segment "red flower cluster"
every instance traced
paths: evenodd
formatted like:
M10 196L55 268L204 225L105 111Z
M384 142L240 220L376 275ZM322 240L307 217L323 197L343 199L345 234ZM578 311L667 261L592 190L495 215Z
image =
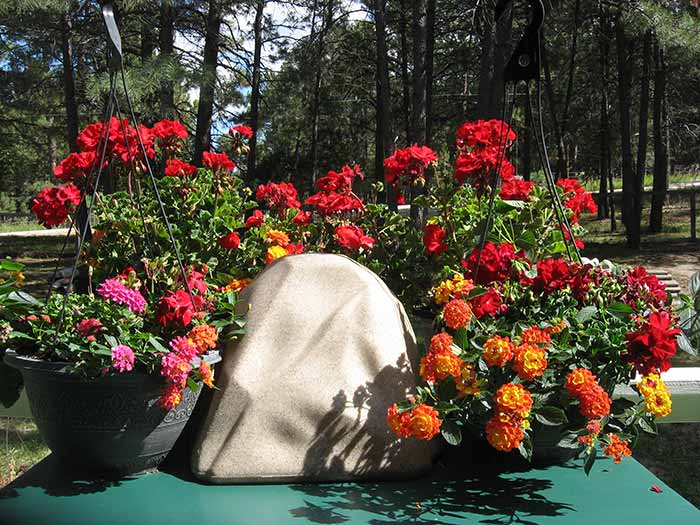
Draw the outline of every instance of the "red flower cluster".
M549 294L559 290L570 289L572 293L579 301L583 301L587 293L590 289L593 281L590 275L591 265L580 265L575 263L571 263L560 259L549 258L537 262L537 276L531 282L534 291L538 293L542 292ZM530 281L527 278L523 277L520 282L527 285Z
M663 311L651 313L648 318L641 322L638 330L627 334L626 354L623 355L627 362L632 364L640 374L645 375L666 371L671 367L670 358L676 353L677 347L676 336L682 332L679 328L672 328L673 322L669 314Z
M240 242L240 236L235 232L231 232L223 236L218 239L218 244L223 248L229 250L238 249Z
M81 192L74 184L70 183L60 187L48 187L43 190L33 199L31 210L35 213L40 224L48 228L62 224L74 210L81 200Z
M204 152L202 161L203 165L211 169L215 173L222 171L232 171L236 166L235 162L230 160L225 152L220 153Z
M255 210L251 216L246 219L245 227L248 228L259 226L264 223L264 217L263 213L259 210Z
M469 183L476 188L478 193L482 193L490 185L493 174L499 167L499 178L505 182L510 181L514 178L515 168L505 156L505 149L512 143L516 136L506 123L495 119L487 121L481 120L464 124L457 130L457 144L459 153L456 162L454 177L460 184Z
M564 193L564 205L571 210L573 214L570 220L573 223L577 223L579 219L579 215L584 211L592 213L597 213L597 206L590 193L585 191L585 189L579 184L578 180L569 178L567 179L560 179L555 184L562 189Z
M489 288L485 293L472 298L470 302L475 318L480 319L486 316L494 317L504 312L508 308L503 302L500 292L493 288Z
M403 202L402 188L425 182L424 173L426 168L432 163L436 162L438 158L435 152L427 146L412 145L406 148L398 149L389 157L384 160L385 180L386 184L391 184L392 188L396 188L395 198L398 204Z
M192 165L182 161L178 159L168 159L166 162L166 166L164 172L166 176L175 177L181 178L186 176L191 175L196 172L196 167Z
M496 147L505 145L509 145L516 139L516 135L512 129L504 122L496 119L486 121L482 120L465 123L458 129L456 135L458 148L462 149L466 147L471 148L475 147L479 148Z
M194 300L194 305L190 295L185 290L178 290L175 292L170 292L162 298L158 305L156 313L156 319L160 325L165 326L176 324L183 327L189 326L194 318L204 305L204 299L196 294L192 296Z
M467 259L462 261L462 266L466 269L465 276L472 278L479 284L488 284L495 281L499 282L508 278L511 274L513 261L517 259L524 259L524 252L521 251L516 253L514 246L508 243L502 243L497 246L489 241L484 244L483 251L478 248L474 248L468 256ZM477 274L477 263L480 265Z
M355 165L352 168L346 164L339 172L329 171L326 176L319 179L315 184L319 192L310 197L306 200L306 204L315 206L321 215L328 215L340 212L346 212L363 209L363 202L352 192L352 185L355 177L364 178L359 166Z
M427 253L433 255L439 255L450 247L445 243L443 241L446 235L446 231L436 224L432 224L425 226L423 240Z
M131 157L137 163L142 160L142 152L138 136L140 135L148 158L153 158L155 154L154 145L154 130L139 124L138 131L130 125L128 119L120 120L113 116L106 125L100 122L88 125L77 138L78 145L82 152L93 151L97 155L101 155L105 137L107 142L106 147L106 160L116 160L126 164Z
M256 200L276 212L279 216L283 216L285 211L290 208L300 208L301 204L297 199L298 193L295 187L290 183L282 182L284 183L274 183L262 184L257 188L256 195Z
M68 181L86 178L88 174L94 166L96 155L94 151L87 151L78 153L71 153L60 163L54 168L54 175L61 180Z
M187 138L188 134L187 130L183 124L178 121L170 120L163 120L154 124L152 129L154 137L168 142Z
M335 240L344 247L351 251L356 251L361 248L367 250L372 250L375 240L371 237L367 236L363 230L357 226L352 224L342 226L335 227Z
M505 180L502 185L499 195L503 200L522 201L527 201L532 190L535 185L535 182L529 182L517 177L510 180Z
M248 138L252 138L253 134L253 130L249 126L241 125L236 125L229 129L229 135L233 136L237 135Z

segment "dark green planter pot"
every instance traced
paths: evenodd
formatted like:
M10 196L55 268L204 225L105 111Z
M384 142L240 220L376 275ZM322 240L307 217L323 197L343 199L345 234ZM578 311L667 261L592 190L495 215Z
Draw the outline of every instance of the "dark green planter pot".
M162 378L137 371L85 380L65 371L66 364L37 360L7 351L4 359L7 364L21 370L33 417L44 440L53 453L75 464L79 464L93 471L120 475L131 474L157 467L172 448L182 432L196 405L201 389L195 392L188 388L184 390L181 403L175 409L167 411L158 406L158 400L165 384ZM210 365L222 360L218 352L210 352L203 357Z

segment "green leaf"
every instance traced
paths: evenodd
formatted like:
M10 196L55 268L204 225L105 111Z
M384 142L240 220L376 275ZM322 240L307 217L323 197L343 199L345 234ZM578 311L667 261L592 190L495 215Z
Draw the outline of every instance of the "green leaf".
M585 323L587 321L595 315L598 311L597 306L587 306L578 311L576 317L576 321L581 324Z
M119 344L116 338L110 335L105 335L104 337L107 342L110 345L108 346L114 347L118 345Z
M596 447L592 446L588 448L587 453L584 464L584 471L586 475L589 475L597 456L597 452Z
M441 433L446 442L451 445L455 446L460 444L462 440L462 436L461 429L452 421L448 420L444 420L441 426Z
M194 392L198 392L201 387L200 384L199 384L190 377L188 377L187 380L187 386Z
M700 295L700 272L695 272L690 278L688 286L689 291L691 296L695 297Z
M159 352L164 353L168 353L169 351L156 339L152 336L149 336L148 342L150 343L152 347L156 349Z
M579 435L575 433L571 433L566 435L557 443L557 447L564 448L576 449L582 447L578 439Z
M518 449L520 453L523 457L529 461L533 460L532 459L533 446L529 435L525 435L524 439L520 443Z
M631 307L626 304L619 302L615 302L608 306L607 310L614 314L631 314L635 312Z
M512 208L518 209L522 209L526 207L527 203L525 201L515 200L503 200L502 202L508 206Z
M545 406L534 411L534 414L537 421L546 426L558 426L568 422L565 412L561 409L553 406Z
M516 242L520 246L527 248L534 248L537 244L537 240L534 234L531 230L525 230L521 235Z
M457 346L462 350L466 350L469 345L468 333L466 328L460 328L454 333L453 340L456 346Z
M638 424L642 431L649 434L657 434L656 425L655 423L649 421L645 418L641 418L638 420Z
M0 270L8 271L13 272L17 272L23 270L26 266L22 264L9 259L5 259L0 261Z
M484 295L487 291L487 289L480 286L475 286L469 293L467 297L467 299L472 299L479 296Z
M8 299L15 302L23 304L27 304L35 306L40 306L42 303L31 295L25 292L19 291L15 291L8 294Z

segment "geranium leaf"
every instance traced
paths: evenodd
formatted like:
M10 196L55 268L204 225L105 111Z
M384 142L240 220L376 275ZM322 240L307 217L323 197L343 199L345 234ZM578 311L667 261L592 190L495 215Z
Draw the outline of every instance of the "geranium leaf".
M585 323L588 320L594 316L598 311L597 306L587 306L578 311L576 317L576 321L581 324Z

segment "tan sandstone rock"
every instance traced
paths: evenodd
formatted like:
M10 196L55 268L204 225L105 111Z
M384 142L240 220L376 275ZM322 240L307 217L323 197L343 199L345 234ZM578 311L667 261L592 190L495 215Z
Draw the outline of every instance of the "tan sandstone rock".
M307 480L330 481L414 477L429 470L435 449L433 445L411 439L398 441L386 428L386 408L415 390L416 381L413 369L417 361L415 337L401 305L377 275L348 258L329 254L305 254L283 257L272 264L249 285L243 294L243 303L251 305L244 338L227 350L217 372L218 387L196 440L192 458L192 472L202 480L219 483L295 481Z

